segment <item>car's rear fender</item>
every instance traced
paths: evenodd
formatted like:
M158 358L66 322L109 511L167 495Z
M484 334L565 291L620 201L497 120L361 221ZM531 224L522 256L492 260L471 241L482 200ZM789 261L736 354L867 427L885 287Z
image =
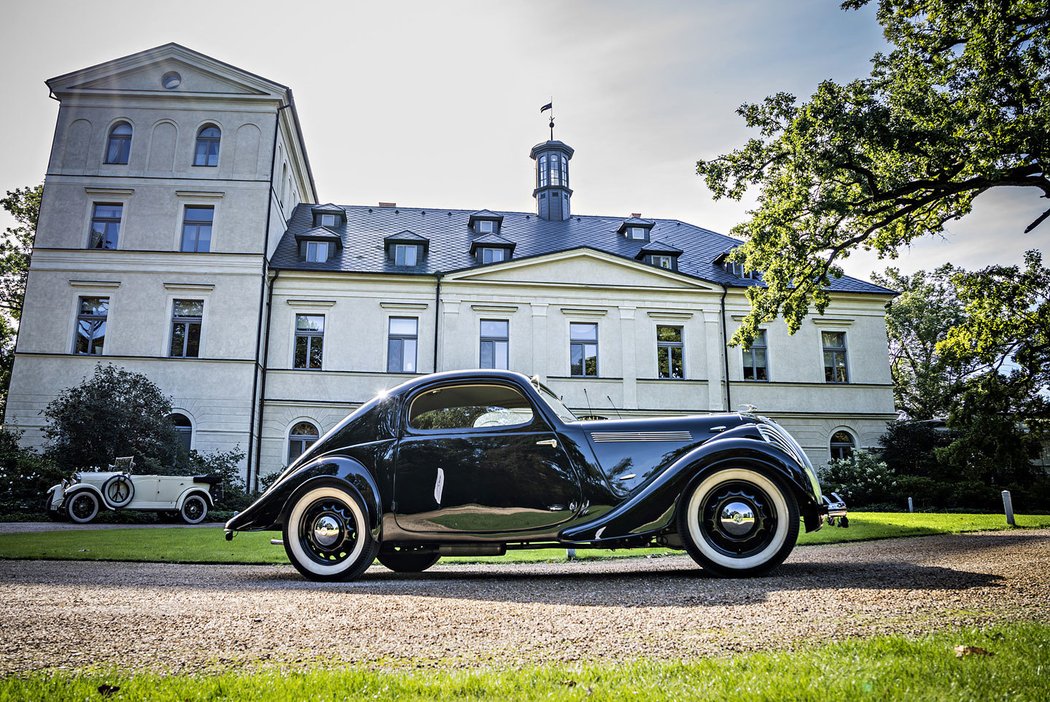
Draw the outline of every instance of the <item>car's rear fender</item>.
M738 467L747 466L781 480L790 486L799 500L801 510L805 513L810 505L816 508L815 498L811 491L805 469L780 449L750 434L755 431L751 425L743 425L690 451L656 474L625 501L596 520L567 528L561 535L562 540L587 543L615 541L665 531L673 524L680 496L692 479L731 463Z
M227 531L280 529L296 500L308 491L317 487L330 486L345 490L360 499L368 514L369 524L374 536L379 536L381 509L379 489L371 472L361 462L342 456L322 456L304 465L272 486L250 506L232 518L225 526Z
M181 510L186 499L193 494L199 494L203 496L208 503L209 507L213 508L215 505L214 499L207 488L196 485L188 488L183 491L176 500L175 507L176 510Z

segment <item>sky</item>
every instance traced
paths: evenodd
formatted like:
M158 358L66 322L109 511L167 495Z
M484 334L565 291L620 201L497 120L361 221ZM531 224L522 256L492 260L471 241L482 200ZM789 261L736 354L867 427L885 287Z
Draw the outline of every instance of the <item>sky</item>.
M781 90L806 98L824 78L844 81L868 74L871 55L885 46L871 7L846 13L832 0L713 0L624 2L619 0L476 0L357 2L186 1L166 4L139 1L4 0L0 14L0 77L6 93L0 116L0 192L43 181L59 103L48 97L45 79L172 41L292 87L321 200L353 205L392 201L404 206L533 211L531 146L548 138L547 121L538 108L553 99L557 137L577 150L570 165L575 213L674 218L725 233L744 218L753 201L714 201L695 172L695 162L736 149L749 135L735 109ZM951 262L967 268L1019 263L1026 248L1049 249L1050 221L1027 236L1022 230L1046 207L1035 192L1019 189L982 194L970 216L949 226L945 238L918 241L892 262L859 252L844 263L847 273L862 278L893 265L907 272Z

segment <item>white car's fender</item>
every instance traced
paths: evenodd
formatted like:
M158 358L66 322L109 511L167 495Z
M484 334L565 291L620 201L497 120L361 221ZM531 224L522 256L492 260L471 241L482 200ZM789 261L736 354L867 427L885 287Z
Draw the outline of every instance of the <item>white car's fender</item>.
M207 486L194 485L187 488L181 493L176 501L175 506L175 510L181 510L184 502L189 495L196 493L202 494L206 499L210 508L214 508L214 500Z
M63 504L65 497L65 490L62 482L51 487L47 492L47 506L49 511L59 511Z
M66 503L71 496L83 491L93 492L98 499L100 507L104 507L108 508L108 504L104 498L100 489L93 485L84 483L76 483L69 486L64 490L64 494L62 502L58 506L59 510Z

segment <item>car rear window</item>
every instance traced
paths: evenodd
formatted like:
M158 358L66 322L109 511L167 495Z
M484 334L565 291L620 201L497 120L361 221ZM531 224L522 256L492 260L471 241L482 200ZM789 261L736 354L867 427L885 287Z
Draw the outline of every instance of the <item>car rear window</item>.
M525 396L514 388L500 385L481 385L474 384L444 387L424 392L414 399L409 410L409 424L413 429L436 430L504 427L525 425L532 422L534 415L531 405Z

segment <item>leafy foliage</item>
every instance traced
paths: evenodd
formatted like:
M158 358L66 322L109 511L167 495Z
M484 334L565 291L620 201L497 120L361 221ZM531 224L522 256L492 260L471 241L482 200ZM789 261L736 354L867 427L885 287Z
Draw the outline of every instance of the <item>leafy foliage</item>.
M213 491L213 497L216 497L216 508L221 510L242 509L250 502L245 489L245 484L240 475L239 463L245 458L245 454L239 447L226 451L217 451L207 454L202 454L194 450L190 452L186 473L194 475L217 475L221 477L221 488L217 496Z
M885 463L868 451L858 450L849 458L831 460L821 471L820 476L822 487L826 493L835 492L846 498L850 505L866 505L899 502L900 498L896 490L896 476Z
M7 192L7 196L0 200L0 205L17 221L17 226L7 228L0 242L0 417L5 408L12 364L17 326L20 319L33 242L38 219L43 187L39 185L32 188L26 187Z
M176 433L168 417L171 412L170 399L146 376L107 364L98 364L92 376L79 385L66 389L46 407L43 413L49 422L43 431L48 441L47 454L59 466L66 469L109 465L117 456L134 456L138 473L170 473L182 458Z
M750 345L761 323L783 315L791 332L796 331L811 307L822 313L830 300L825 287L842 272L836 262L860 246L890 256L913 239L941 233L946 222L968 215L976 195L995 187L1029 187L1050 198L1050 180L1044 167L1050 152L1050 8L1048 0L879 0L877 17L892 48L888 54L875 54L870 76L841 85L830 80L821 83L807 102L799 104L794 96L781 92L737 111L759 135L731 153L697 163L697 169L716 198L740 198L751 186L759 186L758 207L733 231L748 240L731 255L748 270L762 270L765 285L747 288L752 309L732 341ZM846 0L844 9L857 9L871 0ZM1028 227L1033 228L1050 214L1050 209Z
M5 429L0 429L0 513L19 513L38 512L43 506L46 491L64 477L64 472L50 461L19 445L21 434Z

